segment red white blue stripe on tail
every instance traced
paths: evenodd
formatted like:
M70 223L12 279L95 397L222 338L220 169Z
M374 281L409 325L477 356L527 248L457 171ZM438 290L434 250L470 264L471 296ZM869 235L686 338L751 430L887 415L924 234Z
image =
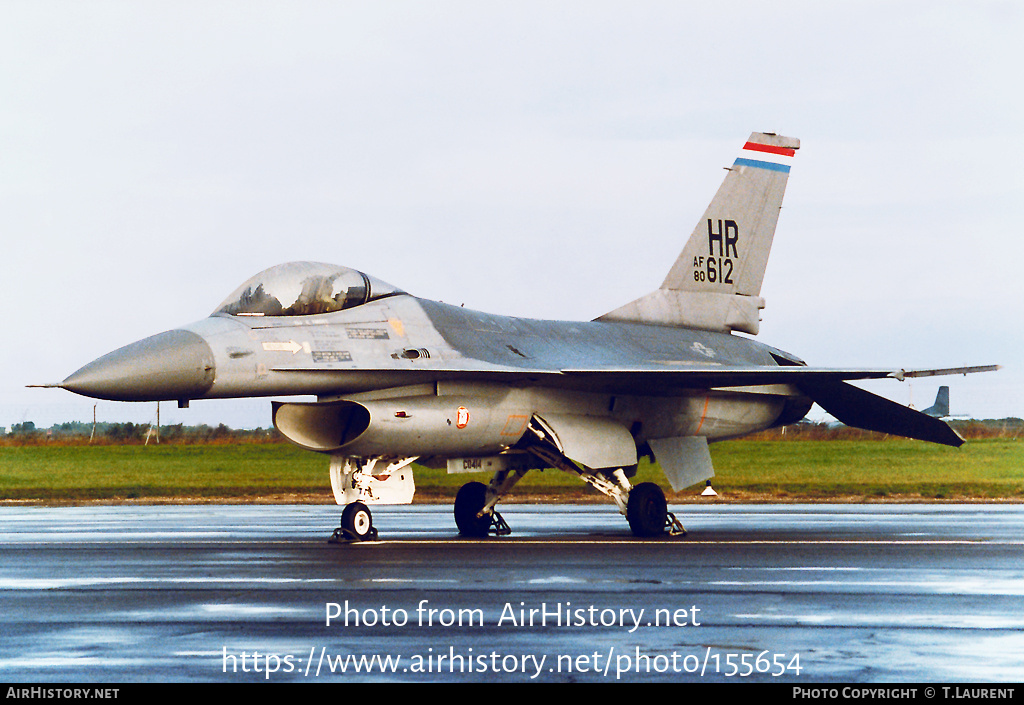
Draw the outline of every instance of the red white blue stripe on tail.
M740 166L760 168L786 173L790 171L792 160L796 153L796 149L748 141L743 147L733 166Z

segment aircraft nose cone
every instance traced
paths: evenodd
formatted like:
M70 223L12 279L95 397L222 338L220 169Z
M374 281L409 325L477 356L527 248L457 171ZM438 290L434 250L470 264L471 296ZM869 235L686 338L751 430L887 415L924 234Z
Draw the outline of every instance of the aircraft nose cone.
M171 330L139 341L118 349L91 362L65 379L60 386L70 391L95 398L123 401L152 401L196 398L209 390L213 383L215 374L214 356L206 341L200 336L185 330Z

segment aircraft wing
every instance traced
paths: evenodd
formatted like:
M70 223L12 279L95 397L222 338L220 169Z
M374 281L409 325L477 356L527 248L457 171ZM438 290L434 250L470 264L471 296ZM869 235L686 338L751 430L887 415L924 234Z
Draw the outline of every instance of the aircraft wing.
M998 365L916 370L883 368L877 369L842 369L801 366L747 366L705 365L683 366L674 364L566 369L521 368L482 366L458 367L454 365L406 372L410 381L464 380L535 384L625 394L671 394L683 389L719 389L776 385L788 385L796 388L840 421L849 426L958 447L965 442L945 422L851 385L849 381L890 378L901 380L908 378L983 372L999 369ZM282 370L301 371L294 368L277 368ZM310 368L300 368L305 372L315 371Z
M453 361L418 369L279 366L271 369L281 372L319 373L325 375L350 373L400 375L410 383L445 380L465 380L535 384L624 394L641 393L674 392L681 389L715 389L772 385L794 385L798 387L848 381L891 378L902 381L907 378L984 372L999 369L998 365L922 370L912 370L885 368L819 368L799 365L736 366L711 364L689 365L666 363L553 369L541 367L518 367L473 363L466 365Z
M648 385L703 388L741 387L786 384L794 386L837 419L848 426L958 447L964 443L963 439L943 421L846 383L855 380L891 378L902 380L907 378L984 372L1000 369L997 365L921 370L820 369L802 366L760 367L741 369L659 370L642 372L581 370L564 370L566 375L589 377L595 380L605 376L604 382L632 380L644 388Z
M805 383L819 383L891 378L902 381L907 378L984 372L999 369L998 365L922 370L912 370L885 368L869 369L845 368L819 368L804 366L738 366L716 365L688 366L668 365L660 367L623 367L564 369L559 373L571 379L589 380L596 386L606 386L607 388L637 386L647 391L651 388L718 388L789 384L799 386Z

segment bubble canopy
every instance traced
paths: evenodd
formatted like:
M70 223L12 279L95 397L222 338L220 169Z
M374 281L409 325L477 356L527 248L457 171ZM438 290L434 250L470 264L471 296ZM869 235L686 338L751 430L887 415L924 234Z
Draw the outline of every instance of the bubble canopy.
M246 281L218 306L214 313L236 316L299 316L327 313L352 308L374 300L405 293L393 286L350 268L330 264L313 262L290 262L267 269Z

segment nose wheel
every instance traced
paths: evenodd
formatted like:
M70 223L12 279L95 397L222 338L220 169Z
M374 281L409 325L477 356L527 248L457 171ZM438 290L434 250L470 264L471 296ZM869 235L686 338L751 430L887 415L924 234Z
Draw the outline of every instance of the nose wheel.
M346 505L343 511L341 519L341 526L334 531L330 542L359 541L372 540L377 538L378 532L372 524L372 516L368 507L361 502L356 501Z

